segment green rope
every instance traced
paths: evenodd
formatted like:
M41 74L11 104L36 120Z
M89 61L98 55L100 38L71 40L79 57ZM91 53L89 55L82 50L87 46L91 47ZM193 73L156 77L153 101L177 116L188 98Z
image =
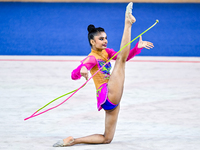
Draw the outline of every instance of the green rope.
M38 112L49 105L50 104L59 99L69 94L73 93L79 89L75 89L77 90L74 90L65 94L62 95L54 99L42 107L35 112ZM83 86L84 87L86 84Z
M157 19L156 22L150 27L143 32L139 35L136 37L131 41L124 46L113 56L109 59L106 63L110 62L117 54L121 52L122 49L123 51L123 49L134 41L149 30L156 25L159 21ZM49 105L50 104L59 99L69 94L73 93L79 89L75 89L77 90L74 90L65 94L62 95L56 98L45 105L36 111L37 112L38 112ZM86 84L83 86L84 87Z
M49 105L50 104L59 99L63 97L76 91L78 89L74 90L65 94L58 97L48 103L36 111L38 112Z

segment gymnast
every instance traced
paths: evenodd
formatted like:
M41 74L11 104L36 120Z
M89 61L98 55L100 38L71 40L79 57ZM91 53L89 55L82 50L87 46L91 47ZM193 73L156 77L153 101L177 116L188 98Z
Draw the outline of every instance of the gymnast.
M97 107L99 111L103 108L105 112L105 130L104 134L95 134L84 137L78 138L74 138L70 136L54 144L53 146L56 147L72 146L72 145L84 143L85 144L107 144L111 142L114 136L115 131L119 112L120 108L120 103L123 92L124 81L125 77L125 63L136 55L140 53L142 48L146 48L148 49L153 48L153 43L147 41L143 41L141 35L139 41L134 48L130 50L130 44L123 49L120 53L113 58L113 60L116 60L114 68L111 75L110 72L111 66L110 62L103 67L93 78L94 83L97 91ZM107 36L103 28L99 27L97 28L93 25L89 25L87 29L88 31L88 37L89 43L91 47L91 52L81 63L72 73L71 76L73 80L80 79L82 75L87 81L88 77L88 69L92 75L100 68L113 56L117 53L114 50L107 48ZM125 21L124 30L121 42L120 48L124 47L128 43L130 42L131 38L131 29L132 25L136 20L132 13L132 2L126 6Z

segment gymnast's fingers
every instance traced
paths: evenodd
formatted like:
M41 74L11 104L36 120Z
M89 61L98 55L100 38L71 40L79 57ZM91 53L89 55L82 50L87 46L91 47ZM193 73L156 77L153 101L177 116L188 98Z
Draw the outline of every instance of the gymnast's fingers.
M145 46L146 49L149 49L154 47L153 43L149 42L147 42L147 44Z
M81 72L81 76L83 76L87 81L88 77L88 73L86 72Z
M88 72L85 76L85 79L88 80Z

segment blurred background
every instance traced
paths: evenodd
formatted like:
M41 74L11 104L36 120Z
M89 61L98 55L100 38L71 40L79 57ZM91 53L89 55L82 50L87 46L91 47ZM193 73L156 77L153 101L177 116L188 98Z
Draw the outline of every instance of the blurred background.
M0 55L33 55L80 56L90 54L90 48L87 36L87 27L89 24L93 24L97 27L103 27L107 33L108 39L108 46L118 52L123 31L126 6L129 1L127 0L101 0L96 1L88 0L47 0L30 0L22 1L16 0L0 0ZM143 40L147 40L153 42L156 47L152 50L143 50L139 56L169 56L200 57L200 0L135 0L133 6L133 14L136 18L136 22L132 28L132 39L154 24L157 18L160 22L149 31L143 35ZM135 45L138 40L133 42L132 47Z

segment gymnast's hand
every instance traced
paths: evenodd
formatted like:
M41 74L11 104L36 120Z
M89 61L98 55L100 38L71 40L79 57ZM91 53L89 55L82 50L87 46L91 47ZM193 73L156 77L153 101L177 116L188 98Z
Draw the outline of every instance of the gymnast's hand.
M86 67L84 66L83 66L80 71L81 76L85 77L86 80L88 80L88 71Z
M153 43L147 41L143 41L142 38L142 36L140 36L139 43L138 44L138 48L144 48L149 49L154 47Z

